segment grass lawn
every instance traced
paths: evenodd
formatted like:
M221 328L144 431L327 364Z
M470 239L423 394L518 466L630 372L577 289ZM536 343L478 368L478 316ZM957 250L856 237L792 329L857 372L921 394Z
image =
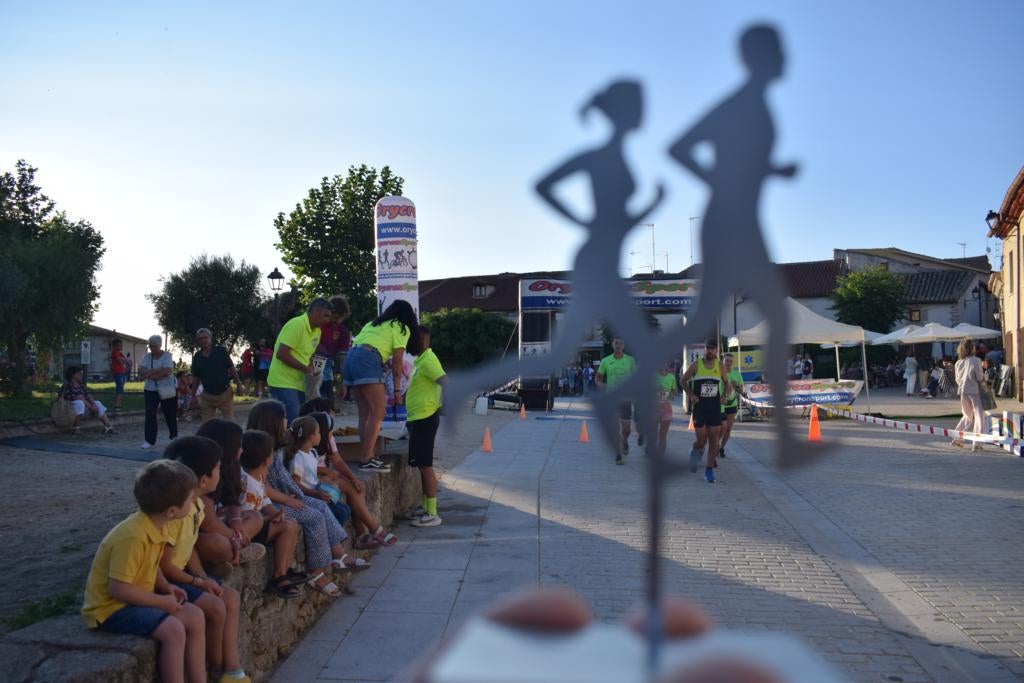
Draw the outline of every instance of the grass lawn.
M49 417L52 403L61 384L53 382L34 386L30 397L20 398L13 398L5 394L0 394L0 420L23 420ZM123 411L137 411L144 410L143 381L126 383L123 404ZM87 385L91 395L110 409L114 405L114 382L92 382ZM252 397L235 395L234 402L239 403L254 401Z

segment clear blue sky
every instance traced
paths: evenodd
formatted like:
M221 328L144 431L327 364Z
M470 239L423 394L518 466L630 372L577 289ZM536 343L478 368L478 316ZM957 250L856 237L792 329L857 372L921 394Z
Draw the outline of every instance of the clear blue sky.
M530 187L541 173L606 132L597 115L582 123L576 113L592 91L618 76L640 76L647 86L645 127L628 141L638 180L637 203L647 202L658 179L668 184L669 199L654 217L659 268L681 269L690 263L689 217L701 215L704 191L664 155L675 135L742 79L735 41L743 25L767 19L781 27L789 60L787 76L770 94L778 125L777 159L802 164L796 181L770 183L762 214L776 261L830 259L832 248L894 246L944 257L985 252L984 213L997 205L1024 160L1020 71L1024 6L1019 0L969 2L544 2L178 3L4 3L0 8L0 55L4 76L0 114L0 168L10 170L20 157L39 167L41 186L73 217L91 220L107 238L98 324L143 336L158 331L145 295L197 253L229 253L269 270L282 264L274 248L273 216L292 207L323 175L342 173L351 164L389 165L407 180L406 194L418 204L421 278L566 267L582 234L539 204ZM624 249L622 269L649 267L650 231L639 228ZM577 183L565 191L584 200Z

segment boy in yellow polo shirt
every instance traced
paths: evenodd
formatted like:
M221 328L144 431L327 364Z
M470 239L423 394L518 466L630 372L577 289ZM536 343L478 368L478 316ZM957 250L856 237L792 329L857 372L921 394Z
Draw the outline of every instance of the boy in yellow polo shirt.
M159 643L158 672L163 683L184 682L186 670L190 682L206 681L205 644L205 625L202 610L186 601L186 594L182 589L169 583L159 570L159 563L166 544L170 541L166 527L169 522L192 514L197 480L191 470L183 464L166 460L155 460L141 469L135 478L134 495L140 509L112 529L103 539L95 555L87 580L82 615L88 627L114 633L131 634L152 638Z
M201 609L206 619L207 645L207 662L215 680L219 683L252 683L240 665L238 646L240 599L239 592L229 586L224 586L206 574L196 550L196 545L206 513L204 498L217 489L221 474L222 449L216 441L202 436L185 436L173 439L164 451L163 458L185 464L197 478L193 509L184 518L173 520L165 526L170 542L165 548L160 565L161 572L168 581L185 591L188 601Z
M409 465L420 470L423 498L422 505L407 512L406 517L415 527L429 527L438 526L443 522L437 513L437 479L433 467L433 454L435 437L439 426L441 399L441 384L446 380L446 374L439 360L430 347L430 329L420 324L418 329L423 351L416 357L406 396L407 428L409 435Z

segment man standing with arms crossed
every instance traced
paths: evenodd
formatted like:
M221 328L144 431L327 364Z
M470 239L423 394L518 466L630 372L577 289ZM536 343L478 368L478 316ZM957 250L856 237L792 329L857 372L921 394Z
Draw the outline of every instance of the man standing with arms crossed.
M624 340L616 338L612 342L613 354L602 359L596 374L596 383L600 389L613 389L627 379L636 370L636 363L633 357L624 353ZM630 425L631 420L636 421L632 402L627 400L620 405L620 442L615 461L617 465L622 465L624 456L628 454L628 440L631 432ZM638 428L638 446L643 446L643 437Z
M726 399L731 398L733 391L725 370L719 363L717 356L717 339L707 339L704 356L688 367L681 380L682 386L688 397L691 405L693 422L696 433L696 441L690 453L689 462L691 472L696 472L703 454L705 443L709 445L704 479L709 483L715 483L714 469L718 452L722 420L722 404L723 394Z

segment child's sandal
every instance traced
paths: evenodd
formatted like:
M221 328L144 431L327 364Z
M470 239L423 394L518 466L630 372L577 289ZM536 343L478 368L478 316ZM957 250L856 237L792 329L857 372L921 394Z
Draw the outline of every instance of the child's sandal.
M284 599L293 599L299 597L301 593L297 587L289 583L288 577L286 575L269 580L267 586L267 591L272 593L278 597Z
M395 545L399 540L397 536L389 532L380 531L373 539L380 545L386 547Z
M380 542L368 533L359 537L354 546L356 550L372 550L376 549L380 546Z
M342 571L360 571L370 568L370 563L360 557L352 557L347 554L343 554L341 558L336 558L331 561L330 566Z
M311 588L324 595L330 597L338 597L341 593L341 589L332 581L329 582L321 586L314 583L309 584Z

